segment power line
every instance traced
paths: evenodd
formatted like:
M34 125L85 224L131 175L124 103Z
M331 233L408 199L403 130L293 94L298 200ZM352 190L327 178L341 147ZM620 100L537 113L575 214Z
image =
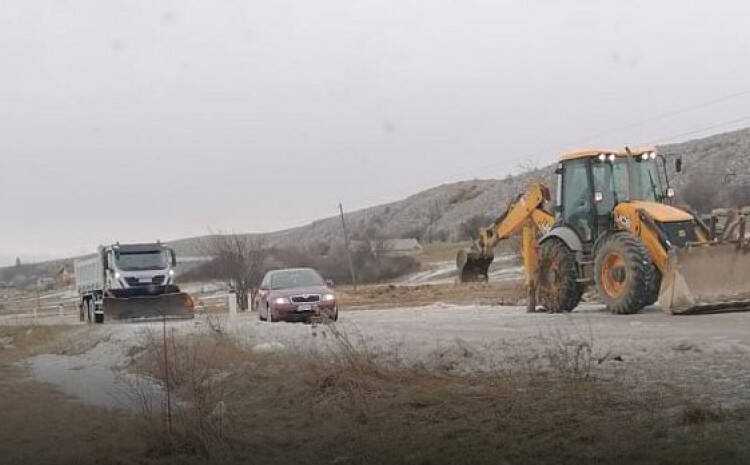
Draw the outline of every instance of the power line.
M679 115L700 109L706 108L716 104L724 102L741 96L750 94L750 90L735 93L689 106L655 115L637 122L629 123L625 125L604 130L594 134L585 141L585 143L602 135L621 130L640 126L647 123Z
M572 146L584 144L602 135L622 130L640 126L647 123L671 117L712 106L732 99L746 95L750 95L750 90L746 90L729 94L723 96L659 114L634 122L625 125L602 130L585 137L569 143L562 144L562 146ZM525 157L519 157L513 160L500 162L496 162L475 167L469 170L465 170L457 172L436 182L443 182L470 174L478 171L503 165L515 164L516 165L532 157L536 159L544 157L543 153L538 153ZM670 139L695 133L747 119L749 117L744 117L737 120L718 124L712 127L691 131L687 133L670 136Z
M632 123L595 132L591 135L563 145L568 146L580 145L604 134L626 129L662 119L668 118L692 111L709 107L741 96L750 95L750 89L726 95L689 106L655 115ZM521 164L530 160L544 160L545 156L551 153L554 149L549 149L543 153L539 152L517 157L510 160L505 160L477 166L470 169L455 171L451 174L429 182L430 185L447 182L465 177L477 172L500 166L513 166L517 167ZM666 143L678 138L695 134L748 120L750 120L750 116L742 117L657 139L651 144L656 145ZM534 163L535 166L540 167L546 165L545 160L538 164ZM402 196L409 194L405 190ZM384 202L382 198L375 202ZM370 208L369 205L361 208ZM550 164L555 160L549 160ZM414 192L410 188L409 192ZM370 196L370 200L375 196Z
M666 143L678 138L691 135L697 134L709 130L718 128L732 124L735 124L743 121L750 120L750 115L742 117L708 126L693 130L677 134L660 139L651 143L655 145Z

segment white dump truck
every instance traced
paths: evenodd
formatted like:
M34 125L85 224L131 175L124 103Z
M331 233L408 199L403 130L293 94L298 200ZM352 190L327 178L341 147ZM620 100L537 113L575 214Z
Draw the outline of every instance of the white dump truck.
M181 291L175 283L176 256L174 251L160 242L147 244L116 244L108 246L99 246L97 254L77 260L74 264L76 284L80 299L79 305L81 321L101 323L111 320L136 320L170 318L194 318L194 304L189 295Z

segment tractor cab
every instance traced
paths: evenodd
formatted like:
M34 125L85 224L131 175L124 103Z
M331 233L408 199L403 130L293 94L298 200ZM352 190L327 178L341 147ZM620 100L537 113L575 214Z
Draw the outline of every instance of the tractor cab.
M556 221L571 227L585 244L592 244L601 233L611 230L615 220L615 207L624 202L636 202L646 204L668 204L674 196L674 191L669 186L666 167L666 160L656 152L654 148L616 150L590 149L564 153L556 171L558 178Z

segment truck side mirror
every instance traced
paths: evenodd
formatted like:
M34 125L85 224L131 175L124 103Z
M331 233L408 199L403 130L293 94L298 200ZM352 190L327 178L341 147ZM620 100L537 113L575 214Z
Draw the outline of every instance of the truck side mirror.
M104 271L108 271L109 269L109 265L108 254L106 253L104 253L101 258L102 258L102 267Z
M675 170L677 173L681 173L682 172L683 162L681 157L675 159L674 166L675 164Z
M335 288L335 282L331 279L327 279L326 281L326 285L330 288L332 289Z
M169 249L169 251L171 258L171 264L172 268L175 268L177 265L176 253L175 252L173 249Z

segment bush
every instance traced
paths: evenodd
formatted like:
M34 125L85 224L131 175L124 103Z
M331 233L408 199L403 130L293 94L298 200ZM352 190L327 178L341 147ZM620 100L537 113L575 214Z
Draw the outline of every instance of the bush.
M271 253L280 267L309 267L317 269L323 276L341 283L351 283L351 279L346 249L342 246L333 246L326 255L315 254L312 250L299 248L291 249L275 250ZM372 283L396 278L419 269L419 263L415 258L408 256L378 256L368 250L359 249L352 251L352 259L358 282L363 283Z

